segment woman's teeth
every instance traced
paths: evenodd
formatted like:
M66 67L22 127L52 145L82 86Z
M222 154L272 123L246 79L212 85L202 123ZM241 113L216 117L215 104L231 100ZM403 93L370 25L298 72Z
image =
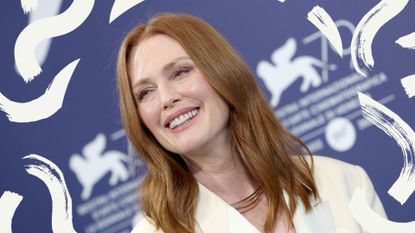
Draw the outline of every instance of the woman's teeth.
M191 119L198 114L198 109L195 109L193 110L183 114L178 117L177 117L169 123L169 128L172 129L173 129L182 124L186 122Z

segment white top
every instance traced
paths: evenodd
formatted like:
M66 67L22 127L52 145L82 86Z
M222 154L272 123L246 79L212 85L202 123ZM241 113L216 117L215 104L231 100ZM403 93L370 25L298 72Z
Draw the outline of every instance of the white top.
M315 169L314 175L320 196L320 200L315 200L311 198L311 203L313 207L310 211L306 212L302 202L298 202L298 206L293 219L294 226L297 233L363 233L364 231L354 219L348 205L351 197L355 188L360 187L365 191L367 202L373 210L381 216L386 216L382 205L366 172L360 167L327 157L313 156ZM199 184L199 192L198 203L196 211L196 220L200 228L196 227L197 233L260 233L246 218L219 197L205 187ZM150 219L143 218L132 231L132 233L165 233L155 228ZM285 202L289 201L286 195Z

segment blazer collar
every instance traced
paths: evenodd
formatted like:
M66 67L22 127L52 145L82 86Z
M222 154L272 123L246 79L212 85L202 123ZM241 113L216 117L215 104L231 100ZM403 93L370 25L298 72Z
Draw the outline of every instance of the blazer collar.
M260 233L246 218L215 194L199 183L199 197L196 212L197 229L199 233ZM316 232L321 233L331 233L335 232L335 227L329 203L327 202L322 202L311 198L310 200L313 207L310 211L306 212L303 203L299 201L293 220L294 225L297 233L312 233ZM284 192L285 201L288 206L289 200L288 195Z

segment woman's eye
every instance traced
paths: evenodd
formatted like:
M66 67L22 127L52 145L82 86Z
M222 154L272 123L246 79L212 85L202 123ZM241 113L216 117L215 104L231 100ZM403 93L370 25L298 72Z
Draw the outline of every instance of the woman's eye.
M194 69L190 67L184 67L186 68L181 68L175 71L173 75L173 78L180 77L185 75L191 71L192 70Z
M137 96L137 100L140 102L144 99L150 94L151 90L147 89L143 89L145 90L140 91L138 95Z

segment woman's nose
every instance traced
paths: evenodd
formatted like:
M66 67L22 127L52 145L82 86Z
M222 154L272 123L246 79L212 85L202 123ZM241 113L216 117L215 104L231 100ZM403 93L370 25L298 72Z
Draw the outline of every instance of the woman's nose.
M170 85L161 85L159 88L160 101L162 106L161 106L163 110L165 110L174 107L174 106L176 103L176 102L180 101L180 95L175 88Z

